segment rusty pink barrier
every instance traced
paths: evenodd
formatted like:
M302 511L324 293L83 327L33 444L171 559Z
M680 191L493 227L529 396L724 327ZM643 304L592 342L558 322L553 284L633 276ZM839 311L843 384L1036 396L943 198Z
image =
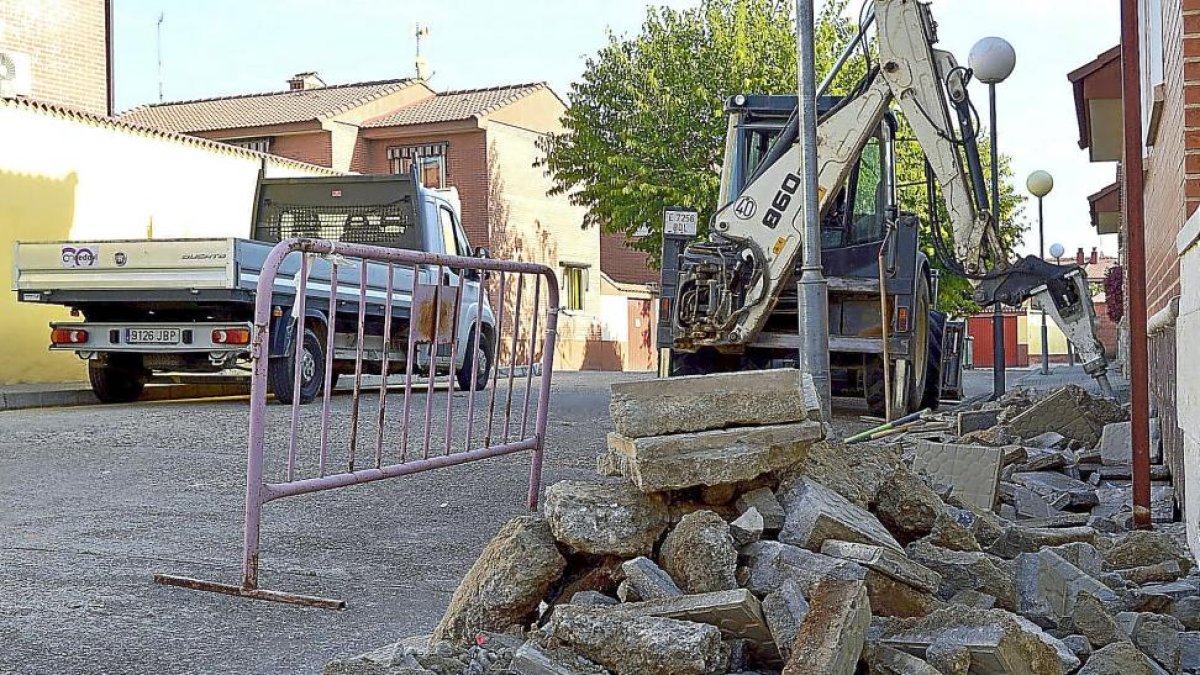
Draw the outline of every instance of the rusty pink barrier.
M557 329L559 299L557 278L550 268L537 264L446 255L312 239L290 239L272 248L258 279L251 350L252 370L241 585L234 585L163 574L154 575L159 583L254 598L332 608L344 607L343 601L258 588L262 507L272 500L411 474L522 451L532 452L527 498L529 509L537 508ZM333 394L338 377L354 378L346 411L335 409ZM271 387L288 408L267 406Z

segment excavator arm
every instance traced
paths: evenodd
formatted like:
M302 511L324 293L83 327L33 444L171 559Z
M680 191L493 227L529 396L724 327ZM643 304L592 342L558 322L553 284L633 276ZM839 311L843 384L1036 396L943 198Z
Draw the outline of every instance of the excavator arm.
M817 128L819 217L824 219L864 148L892 104L901 110L921 147L939 187L950 219L954 247L939 247L945 266L976 283L975 299L984 307L1000 301L1015 306L1034 296L1078 348L1087 368L1107 391L1106 362L1094 329L1094 315L1085 277L1079 267L1059 267L1030 256L1013 264L1003 246L994 215L990 213L967 86L972 74L945 51L934 49L937 30L927 4L912 0L874 0L874 10L866 23L876 23L879 61L854 93L821 118ZM797 266L804 229L799 196L801 161L797 138L797 118L795 114L740 193L714 215L710 240L690 245L682 258L674 324L676 348L686 350L707 346L729 349L750 343L762 329ZM954 110L956 128L947 99Z

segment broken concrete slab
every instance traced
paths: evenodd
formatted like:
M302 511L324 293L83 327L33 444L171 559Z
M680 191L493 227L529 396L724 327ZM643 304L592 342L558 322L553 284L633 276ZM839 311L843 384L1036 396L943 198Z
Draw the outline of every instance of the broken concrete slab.
M783 675L854 675L861 655L867 629L872 617L865 581L825 580L816 586L810 598L811 608L801 625L792 647L792 653L783 671Z
M552 584L560 578L566 567L566 561L559 552L549 525L541 517L523 516L508 521L485 547L456 590L443 617L433 633L432 640L466 643L481 631L503 632L512 626L525 624L532 616Z
M923 655L930 646L936 643L961 645L970 651L972 672L991 674L1007 673L1013 675L1064 675L1079 666L1079 661L1062 642L1048 635L1031 623L1002 610L974 610L960 606L949 606L921 619L895 622L884 630L882 643L918 656Z
M1084 666L1078 671L1077 675L1159 675L1165 672L1154 664L1150 658L1146 656L1130 643L1126 642L1115 642L1103 648L1093 652Z
M1118 570L1175 560L1185 572L1191 571L1193 564L1190 554L1182 548L1173 536L1164 532L1145 530L1136 530L1120 535L1112 547L1101 551L1109 570Z
M684 594L672 577L650 559L644 556L640 556L631 560L627 560L621 564L621 569L625 574L625 583L640 600L656 600L660 598L668 598Z
M1039 400L1005 423L1010 432L1025 438L1052 431L1090 447L1097 446L1104 425L1124 418L1127 413L1116 404L1102 399L1095 399L1082 388L1075 385L1068 385Z
M805 588L795 579L788 579L776 590L766 595L762 602L762 611L768 627L779 652L786 661L790 656L792 647L799 632L799 627L810 610L810 605L804 595Z
M1013 482L1034 492L1059 509L1065 506L1074 507L1091 507L1099 502L1094 488L1086 483L1056 472L1019 472L1014 474L1012 478ZM1066 504L1056 505L1056 503L1065 494L1067 498Z
M568 601L571 604L595 606L618 604L618 600L601 592L592 590L587 590L578 592L572 595Z
M1182 598L1174 603L1172 610L1172 615L1184 625L1186 630L1191 631L1200 630L1200 596Z
M891 474L880 486L876 494L872 510L878 518L901 543L908 543L926 535L932 530L938 515L945 508L942 500L923 480L906 468L900 468Z
M551 485L545 492L545 517L556 539L574 550L589 553L631 557L650 553L668 523L668 512L663 502L655 496L645 495L622 480L590 481L567 480Z
M1099 444L1101 463L1107 466L1124 465L1129 466L1132 462L1132 445L1131 422L1117 422L1104 426ZM1151 418L1150 423L1150 462L1155 463L1160 463L1162 458L1161 447L1161 432L1159 418Z
M957 412L956 423L956 436L962 436L973 431L988 429L996 425L999 421L1000 409L995 409L987 410L983 410L967 411Z
M801 585L804 594L808 595L816 584L825 578L850 579L863 579L866 572L864 568L852 562L827 556L801 548L774 541L764 540L745 546L740 550L738 579L744 587L759 595L764 595L777 591L787 580L794 580Z
M937 593L941 583L941 576L932 570L911 560L901 552L882 546L835 540L826 540L819 551L824 555L852 561L867 568L881 573L915 588L930 593Z
M807 417L800 370L793 369L772 369L653 379L614 383L611 387L610 414L617 433L630 438L638 438L696 432L742 426L776 425L804 421Z
M923 660L887 645L877 644L865 648L864 655L872 675L942 675L939 671Z
M1003 451L997 448L978 445L920 442L916 444L912 467L913 471L928 475L934 482L951 486L953 495L980 508L990 510L994 504Z
M803 476L799 476L780 486L778 495L787 515L784 527L779 534L778 541L818 551L825 540L833 539L880 545L899 551L903 550L900 545L887 530L871 513L851 503L842 496Z
M733 589L738 585L735 578L738 556L728 524L716 513L705 509L687 514L667 535L660 550L659 559L661 566L675 581L677 585L688 593L703 593Z
M1021 526L1029 528L1072 528L1086 526L1096 529L1092 523L1090 523L1091 517L1089 513L1084 512L1080 513L1072 512L1061 512L1057 515L1044 518L1034 518L1020 521Z
M962 590L954 594L949 600L949 603L963 605L975 609L991 609L995 607L996 598L988 594L972 590Z
M1032 448L1045 449L1062 449L1067 445L1068 439L1061 434L1054 432L1044 432L1025 440L1025 445Z
M606 672L602 667L567 650L545 650L528 640L516 650L510 665L510 670L519 675L600 675Z
M879 617L894 617L909 618L925 616L943 606L945 604L931 593L914 587L876 570L868 569L865 579L873 615Z
M767 659L772 665L782 663L760 601L747 589L734 590L695 594L620 605L613 609L631 616L654 616L710 625L717 627L726 639L745 639L750 641L757 656Z
M972 657L970 649L949 639L938 639L928 646L925 651L925 660L939 672L945 675L968 675L972 664Z
M735 547L738 548L761 539L765 528L765 520L756 507L751 507L730 523L729 529Z
M1120 574L1127 582L1137 585L1157 584L1174 582L1183 576L1183 571L1177 561L1171 560L1165 562L1120 570Z
M996 606L1012 610L1016 610L1016 593L1010 576L998 563L999 559L986 553L953 551L935 546L919 540L908 547L907 552L911 559L940 574L942 582L937 595L943 599L948 599L963 590L974 590L997 597Z
M717 675L726 672L729 655L718 628L714 626L654 616L629 616L618 607L609 608L581 607L565 605L557 608L546 627L546 633L588 659L620 675L660 672L684 675Z
M790 424L739 428L633 439L613 432L608 435L608 448L620 456L619 466L622 474L643 492L658 492L750 480L764 474L785 468L803 460L808 447L825 436L822 424L813 420Z
M1060 619L1073 616L1077 597L1080 593L1086 593L1104 602L1115 602L1118 598L1112 590L1050 550L1042 550L1035 553L1024 553L1017 557L1017 570L1014 580L1018 590L1021 614L1035 614L1037 606L1044 603L1052 613L1051 618Z
M1144 653L1155 661L1170 673L1180 673L1182 655L1179 634L1184 631L1184 626L1174 617L1156 614L1142 614L1132 634L1133 643Z
M1181 669L1186 673L1195 673L1200 672L1200 632L1185 632L1180 634L1181 654Z
M770 489L763 487L744 493L735 500L735 506L740 514L744 514L753 507L762 516L764 532L772 533L777 532L783 527L786 517L783 507Z
M1047 549L1057 554L1086 573L1094 577L1103 573L1103 559L1093 544L1087 541L1075 541L1051 546Z
M961 551L978 551L983 550L974 534L955 518L950 512L950 506L939 514L929 535L921 540L941 547Z
M1013 485L1013 504L1017 517L1022 519L1045 518L1060 515L1064 512L1050 506L1040 495L1021 485Z
M1097 539L1097 532L1091 527L1039 528L1026 527L1021 525L1012 525L1005 530L1005 534L988 549L993 554L1006 558L1012 558L1022 553L1032 553L1044 548L1079 542L1094 545Z

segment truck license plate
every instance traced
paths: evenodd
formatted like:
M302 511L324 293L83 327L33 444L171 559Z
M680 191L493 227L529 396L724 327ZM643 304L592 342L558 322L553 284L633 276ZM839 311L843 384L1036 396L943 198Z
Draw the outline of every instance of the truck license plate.
M180 342L181 336L181 330L177 328L162 329L156 328L149 329L141 328L131 328L126 330L126 342L132 344L176 344Z

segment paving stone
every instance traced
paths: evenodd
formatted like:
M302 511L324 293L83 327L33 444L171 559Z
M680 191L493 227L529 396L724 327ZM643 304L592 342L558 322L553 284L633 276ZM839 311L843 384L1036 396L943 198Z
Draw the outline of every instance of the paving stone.
M622 570L626 577L623 583L633 590L637 599L650 600L683 595L682 591L667 572L663 570L651 560L645 557L637 557L622 564Z
M1052 507L1038 494L1023 486L1015 485L1013 491L1013 504L1017 517L1022 519L1039 518L1044 518L1061 515L1061 511Z
M729 530L733 540L734 546L738 548L761 539L764 529L764 518L756 507L751 507L736 519L730 523Z
M1120 574L1127 582L1138 585L1156 584L1173 582L1183 576L1183 572L1177 561L1172 560L1164 562L1121 570Z
M503 632L512 626L524 624L535 611L552 584L560 578L567 564L557 547L549 526L541 517L521 516L508 521L485 547L456 590L443 617L433 633L432 640L465 643L482 631Z
M1117 415L1125 414L1116 405L1092 398L1083 388L1073 385L1068 385L1041 399L1005 423L1010 432L1022 437L1030 437L1052 431L1079 442L1088 447L1093 447L1098 444L1104 424L1115 420Z
M1164 672L1154 664L1150 658L1146 656L1130 643L1126 642L1115 642L1103 648L1093 652L1084 666L1078 671L1077 675L1159 675Z
M869 672L873 675L941 675L939 671L921 659L889 646L876 644L869 647L864 654L869 667Z
M798 635L793 644L792 653L783 671L783 675L854 675L862 652L867 628L871 620L871 612L865 582L854 580L847 581L828 579L817 585L810 597L811 608L801 625Z
M901 552L882 546L835 540L826 540L821 547L821 554L852 561L869 569L879 572L919 590L935 594L941 585L941 576L932 570L911 560Z
M649 554L668 523L668 511L660 498L643 494L623 480L591 481L568 481L560 481L546 489L544 503L545 517L556 539L577 551L588 553L629 557Z
M787 580L796 580L806 596L817 583L826 578L851 579L863 579L866 572L864 568L852 562L827 556L801 548L784 544L777 541L763 540L743 547L739 552L740 567L738 577L740 584L758 595L764 595L777 591Z
M779 541L817 551L825 540L834 539L881 545L901 551L901 546L878 520L871 513L851 503L842 496L807 478L799 475L780 487L778 494L787 514L784 527L779 534Z
M1026 606L1032 612L1043 601L1052 614L1051 618L1059 619L1072 616L1078 594L1084 591L1106 602L1115 602L1118 598L1112 590L1050 550L1042 550L1036 553L1021 554L1017 560L1017 572L1014 580L1017 587L1021 609L1019 613L1026 614Z
M934 482L951 486L954 495L983 509L990 510L994 502L1003 450L979 445L934 443L922 441L916 444L912 467L914 471L930 476Z
M1086 483L1056 472L1019 472L1014 474L1012 480L1016 483L1031 490L1053 505L1063 495L1067 495L1068 499L1065 506L1078 507L1088 507L1096 505L1098 501L1095 489Z
M1115 641L1128 640L1127 635L1119 626L1108 610L1107 606L1096 596L1082 590L1076 597L1072 615L1072 622L1076 630L1087 638L1094 648L1100 648Z
M815 420L789 424L737 428L634 439L614 432L608 435L608 448L621 456L620 467L622 474L644 492L656 492L751 480L761 475L785 468L803 460L808 447L824 437L823 425Z
M725 639L747 639L754 645L753 650L758 657L767 659L769 664L778 665L783 664L767 622L762 604L751 592L745 589L695 594L620 605L614 609L630 616L655 616L711 625L720 629Z
M1011 610L1016 610L1016 595L1011 576L997 564L998 558L982 552L969 552L951 551L918 540L908 547L907 552L910 558L940 574L943 580L937 595L943 599L948 599L961 590L974 590L994 596L998 607Z
M659 556L660 565L676 582L678 586L688 593L704 593L734 589L737 585L735 576L738 557L728 523L715 513L706 509L687 514L668 534L662 545Z
M962 436L973 431L988 429L996 425L999 421L999 416L1000 410L996 409L990 410L965 411L957 413L956 422L957 436Z
M1156 614L1143 614L1137 624L1132 635L1134 644L1144 653L1149 656L1170 673L1180 672L1182 655L1179 634L1185 627L1173 617Z
M566 650L548 651L531 642L525 642L515 652L509 669L518 675L596 675L605 671L598 665Z
M1130 465L1132 461L1132 445L1131 422L1118 422L1104 426L1099 444L1102 463L1106 465ZM1159 419L1154 417L1150 421L1150 462L1155 463L1161 462L1162 457L1161 448L1161 435Z
M974 610L959 606L949 606L921 619L896 622L885 629L882 638L884 644L919 655L935 643L960 645L971 652L971 672L984 674L1041 675L1063 675L1078 667L1079 661L1062 642L1046 634L1034 624L1002 610Z
M792 646L795 642L800 626L810 610L810 605L804 595L804 589L796 579L788 579L776 590L766 595L762 602L762 611L774 641L779 652L785 660L790 657Z
M637 438L702 431L740 426L774 425L802 421L806 418L800 371L793 369L771 369L643 380L615 383L611 387L610 414L617 433L632 438Z
M563 643L584 657L620 675L637 675L645 673L674 673L680 675L717 675L726 672L729 656L720 631L714 626L654 616L628 616L618 607L602 608L565 605L557 608L545 629L548 635Z
M777 532L783 527L786 517L786 513L773 492L769 489L764 487L747 492L738 497L735 504L740 515L752 508L757 510L763 519L764 532L772 533Z

